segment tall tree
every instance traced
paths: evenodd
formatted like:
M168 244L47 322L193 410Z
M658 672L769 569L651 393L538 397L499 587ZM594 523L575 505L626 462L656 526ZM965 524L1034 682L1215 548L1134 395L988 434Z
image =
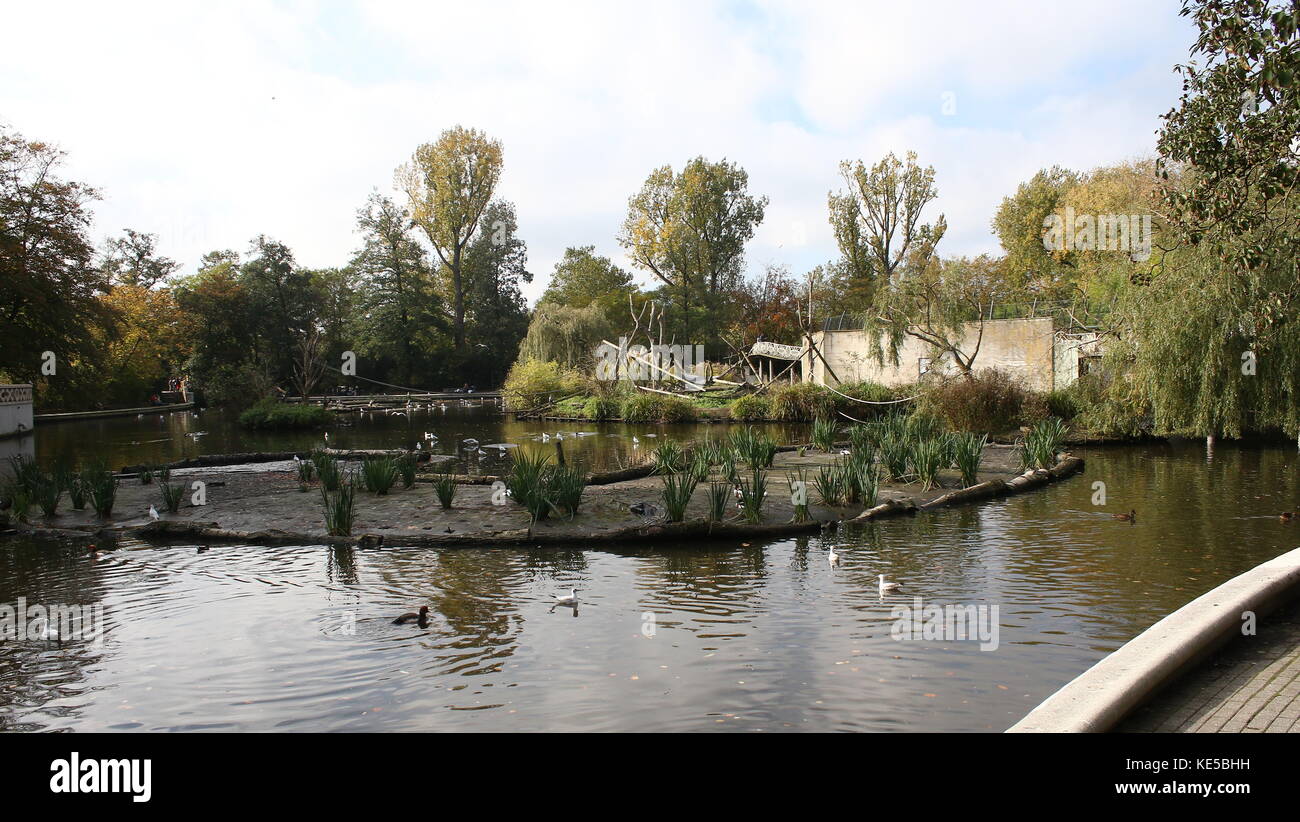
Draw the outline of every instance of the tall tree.
M595 302L622 313L626 313L627 295L637 291L630 274L615 264L607 257L596 254L594 246L567 247L562 258L556 265L550 283L539 302L583 308Z
M282 243L261 235L251 242L248 260L241 267L240 282L244 285L251 303L251 312L259 332L258 353L266 355L274 366L276 379L287 384L292 377L293 353L302 335L315 324L321 308L322 296L314 286L311 272L298 266L290 249Z
M946 230L946 222L942 213L934 224L921 224L921 218L927 205L937 197L933 167L920 168L914 152L908 152L904 162L891 153L869 169L860 161L842 161L840 171L847 188L839 193L831 192L828 196L829 219L843 260L855 287L863 290L868 301L877 288L890 279L901 265L914 262L923 267Z
M708 326L709 313L718 310L724 294L741 282L745 247L763 218L769 199L748 194L748 174L738 165L724 160L714 163L698 156L688 162L679 174L667 165L652 171L641 190L630 199L628 212L618 239L637 266L652 273L664 286L668 296L676 303L674 330L680 343L708 342L717 334L716 322L707 340L696 340L696 336Z
M158 253L156 235L124 229L123 236L107 240L102 257L101 267L112 283L118 285L136 286L148 289L165 280L180 268L180 264Z
M465 261L467 279L471 285L468 301L471 327L477 352L463 367L466 376L477 385L500 385L510 364L515 358L528 326L528 311L519 286L532 281L532 274L527 271L527 245L518 237L517 222L514 205L497 199L484 211L481 228L466 252Z
M104 329L112 319L112 308L97 298L109 289L108 278L93 263L94 249L87 232L91 216L87 206L99 195L92 187L58 177L58 168L65 154L49 144L29 140L6 128L0 126L0 369L16 380L38 382L38 389L63 388L72 390L77 381L77 362L94 363L103 353L95 329ZM43 383L39 378L43 351L55 352L57 380Z
M447 273L453 306L453 326L454 344L458 352L463 352L466 344L465 327L467 285L464 274L464 254L494 193L502 168L502 145L479 131L456 126L443 132L436 142L419 145L410 161L397 169L397 182L408 197L412 218L425 234Z
M358 228L364 244L351 263L361 283L360 308L366 319L359 324L362 351L395 364L395 375L404 386L413 386L417 382L445 378L442 368L430 368L429 356L445 350L443 339L448 331L444 305L436 290L433 270L423 249L410 235L411 219L409 213L390 199L375 193L358 212Z

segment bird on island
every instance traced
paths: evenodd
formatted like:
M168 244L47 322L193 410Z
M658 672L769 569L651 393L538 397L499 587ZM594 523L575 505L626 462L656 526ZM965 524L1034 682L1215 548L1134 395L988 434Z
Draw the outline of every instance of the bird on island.
M883 594L887 592L899 590L901 587L900 583L887 581L884 573L878 575L880 593Z
M161 518L155 506L151 505L149 508L148 514L152 521L157 521Z
M828 557L829 564L833 567L838 565L842 556L836 552L834 546L830 546Z
M393 620L391 624L398 625L403 625L411 623L415 623L422 628L427 628L429 620L428 615L429 607L426 605L420 607L418 612L410 612L402 614Z
M1297 514L1294 510L1280 513L1278 518L1283 522L1289 522L1296 518Z
M1112 518L1118 520L1123 521L1136 522L1136 514L1134 510L1131 510L1127 513L1112 514Z

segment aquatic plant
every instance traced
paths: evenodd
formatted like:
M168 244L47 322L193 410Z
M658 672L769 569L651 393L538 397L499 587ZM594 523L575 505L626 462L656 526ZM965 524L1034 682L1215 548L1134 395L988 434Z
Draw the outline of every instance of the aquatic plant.
M314 451L310 457L315 467L315 471L321 482L322 489L328 491L336 491L340 488L342 473L338 460L332 456L319 451Z
M908 467L912 459L912 442L905 436L896 436L891 434L880 441L878 446L880 461L885 477L892 481L899 482L904 482L909 478Z
M685 466L685 453L680 444L672 440L665 440L652 451L655 464L654 473L661 474L680 472Z
M813 480L813 486L817 492L822 505L833 507L841 506L845 500L844 475L842 466L838 462L834 465L820 467L817 474Z
M554 508L566 513L570 517L577 513L586 486L584 473L576 467L568 466L549 466L545 472L545 496Z
M297 477L300 485L304 486L315 479L316 469L316 464L311 458L304 460L300 459L296 461Z
M184 493L184 483L178 483L173 484L169 482L169 476L164 476L160 475L158 485L160 492L162 501L164 506L169 513L177 513L180 503Z
M808 484L806 471L802 469L793 474L787 474L786 479L791 495L791 501L794 509L793 522L800 523L809 521L811 517L808 505Z
M770 467L777 452L777 447L774 441L765 433L756 433L752 427L747 427L731 432L730 442L731 448L738 459L742 461L753 470Z
M921 484L923 491L928 491L937 484L938 472L948 464L948 446L945 437L918 439L910 450L910 463L913 474Z
M708 497L708 514L710 521L717 522L723 521L726 515L728 503L731 497L731 486L723 482L713 482L709 484Z
M835 439L838 432L838 425L833 419L819 417L813 421L812 430L812 441L815 446L828 453L834 449Z
M953 435L952 441L953 447L953 462L961 475L963 487L969 487L976 484L978 471L982 460L983 450L987 442L987 435L977 435L973 433L961 433Z
M756 468L752 470L751 478L747 480L742 479L739 485L741 510L747 522L756 524L762 521L762 508L766 495L766 472Z
M442 508L447 511L452 508L453 502L457 491L457 487L454 474L450 473L440 473L436 475L433 483L435 492Z
M351 474L345 480L340 476L336 490L330 491L322 484L321 489L327 533L331 536L350 536L354 522L355 488Z
M527 452L519 453L520 449L516 449L512 462L510 471L507 475L505 481L509 495L517 503L525 508L535 520L545 519L550 512L551 506L546 497L546 471L551 456L538 452Z
M66 483L66 487L69 497L70 504L74 510L84 510L87 499L88 490L86 485L79 475L73 475Z
M415 455L409 453L396 458L396 465L397 471L402 481L403 488L410 488L414 485L417 465Z
M147 485L151 484L154 477L154 470L153 466L147 464L140 467L137 475L141 485Z
M12 478L5 488L4 495L9 504L9 517L13 520L19 522L27 522L29 508L31 504L32 496L23 483L16 478Z
M34 459L25 455L17 455L10 458L12 480L19 485L26 491L28 501L33 498L42 474Z
M1055 465L1056 456L1068 432L1068 428L1063 421L1055 416L1041 421L1032 427L1028 433L1016 442L1016 452L1023 470L1038 468L1045 469Z
M680 522L684 519L686 509L692 497L698 483L697 479L689 473L679 472L662 476L664 485L662 496L665 505L667 520L671 522Z
M698 448L691 452L691 457L688 469L690 475L700 482L707 480L711 472L712 464L709 454L704 450Z
M37 477L33 496L45 517L52 517L56 515L58 504L62 496L63 491L57 478L52 474L41 473Z
M83 479L86 483L91 503L98 516L105 518L110 518L115 501L118 480L102 462L93 466L83 473Z
M366 489L378 495L386 495L396 481L398 474L398 469L395 458L384 456L382 457L368 457L363 460L361 472L363 482Z

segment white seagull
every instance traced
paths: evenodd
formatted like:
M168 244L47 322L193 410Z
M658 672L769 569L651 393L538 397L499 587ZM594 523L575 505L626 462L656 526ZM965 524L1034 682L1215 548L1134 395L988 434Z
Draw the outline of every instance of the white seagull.
M156 506L151 505L148 512L151 520L156 521L160 519L160 516L155 507Z
M840 554L836 553L834 546L831 546L828 556L829 563L832 567L838 565L841 557Z
M883 594L887 592L899 590L901 587L900 583L887 581L885 574L879 574L878 576L880 593Z
M578 605L578 599L576 589L572 589L568 595L555 595L555 605L560 606L573 607Z

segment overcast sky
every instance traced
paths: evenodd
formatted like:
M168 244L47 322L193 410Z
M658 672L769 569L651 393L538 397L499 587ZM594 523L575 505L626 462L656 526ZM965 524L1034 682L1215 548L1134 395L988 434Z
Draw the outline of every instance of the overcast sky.
M535 281L525 292L534 301L566 246L591 245L627 265L615 238L631 196L653 168L699 156L736 161L749 172L751 191L771 198L766 217L747 253L751 272L772 261L800 273L837 255L826 219L826 193L839 187L838 162L912 150L936 169L939 211L950 224L942 254L996 252L989 223L999 201L1040 168L1056 164L1082 170L1153 152L1160 115L1175 105L1180 87L1172 65L1185 61L1195 33L1173 0L1090 0L1086 3L986 2L381 3L275 2L60 3L7 4L0 39L0 122L68 151L66 175L101 188L94 229L97 239L126 227L159 234L162 251L192 271L203 252L220 248L242 250L261 232L288 244L304 266L344 265L358 246L354 214L372 190L392 191L393 170L420 145L456 123L484 130L504 143L505 164L498 195L515 202Z

